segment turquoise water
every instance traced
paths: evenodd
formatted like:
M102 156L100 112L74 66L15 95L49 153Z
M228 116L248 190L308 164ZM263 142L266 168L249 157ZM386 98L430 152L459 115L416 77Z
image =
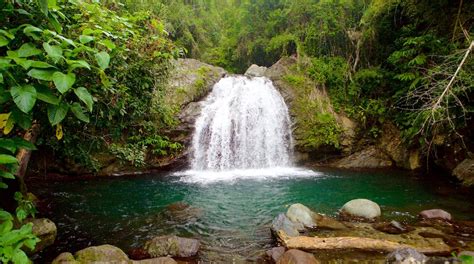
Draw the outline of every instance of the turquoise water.
M271 221L278 213L286 211L288 205L299 202L304 204L316 211L335 216L339 208L346 202L355 198L367 198L376 202L381 206L384 218L408 221L415 219L420 210L432 208L443 208L452 213L455 219L474 220L474 209L471 192L462 190L449 183L431 178L427 180L422 177L417 177L402 171L384 172L354 172L327 171L301 177L293 177L290 172L284 177L260 177L256 179L248 176L240 179L227 179L212 181L189 180L188 176L181 176L161 174L120 178L79 181L37 182L32 183L33 188L40 191L37 195L45 201L47 209L45 215L58 224L58 239L56 245L47 250L40 258L48 260L63 251L75 251L90 245L109 243L120 247L126 251L141 245L148 239L157 235L174 234L182 236L199 238L204 246L199 258L206 260L242 259L255 260L261 255L263 249L271 247L273 242L269 228Z

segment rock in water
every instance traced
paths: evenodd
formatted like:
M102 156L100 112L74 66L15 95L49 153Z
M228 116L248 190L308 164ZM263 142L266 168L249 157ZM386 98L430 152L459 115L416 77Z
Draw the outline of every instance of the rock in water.
M381 216L381 210L378 204L374 202L367 199L355 199L346 203L341 209L341 213L349 215L354 217L361 218L369 220L373 220L373 219Z
M95 263L99 262L106 263L128 263L129 259L127 255L120 249L114 246L105 244L107 245L95 246L86 248L75 253L75 260L81 263Z
M135 264L179 264L175 260L169 257L160 257L158 258L148 259L137 261L133 261L130 263Z
M278 261L277 263L280 264L316 264L320 263L312 254L299 250L295 249L291 249L286 252L283 255Z
M267 256L271 258L275 263L278 262L278 261L285 252L286 249L285 248L280 246L281 247L275 247L271 249L266 251Z
M67 252L63 252L55 258L52 262L52 264L79 264L79 262L77 262L72 254L73 253Z
M33 219L30 221L33 225L32 229L32 233L42 240L35 246L34 252L38 252L51 245L54 244L55 239L57 234L57 228L54 222L46 218L39 218L37 219Z
M403 249L398 249L394 251L387 255L386 260L387 263L394 264L418 264L425 263L428 259L425 255L411 248L401 248Z
M428 210L425 210L421 212L420 212L419 216L425 219L435 219L448 220L448 221L452 219L451 214L441 209L432 209Z
M259 66L255 64L252 64L247 70L244 75L246 76L253 77L261 77L265 76L265 71L266 73L267 68L263 66Z
M174 236L158 236L149 241L147 241L144 247L145 251L153 257L171 256L176 257L191 257L197 255L200 247L200 242L195 239L185 238Z
M314 220L314 212L313 212L307 207L302 204L299 203L293 204L288 208L286 215L290 221L300 223L304 226L309 228L313 228L317 226L317 224Z
M304 228L302 224L295 223L290 220L285 214L281 213L272 221L272 225L271 228L274 233L278 238L280 231L282 231L288 236L292 237L299 236L299 230L305 229Z

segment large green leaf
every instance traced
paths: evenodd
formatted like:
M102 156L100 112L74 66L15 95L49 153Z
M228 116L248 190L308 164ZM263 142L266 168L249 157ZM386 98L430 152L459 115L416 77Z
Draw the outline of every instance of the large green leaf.
M54 68L56 67L48 63L41 61L31 61L31 67L36 68Z
M37 99L47 103L56 105L60 102L59 98L57 98L49 88L42 86L38 86L37 88L36 86L37 94Z
M47 111L48 113L48 118L52 126L54 126L60 123L66 116L69 109L69 105L63 102L57 105L48 105Z
M53 61L58 62L61 57L62 59L63 50L60 46L56 45L51 45L48 43L44 42L43 45L44 50L48 53L47 54Z
M54 72L55 71L49 70L33 69L28 72L28 76L41 80L47 81L51 81L53 80L53 76Z
M0 154L0 164L12 164L17 163L17 160L14 156L5 154Z
M53 81L57 89L63 94L69 90L75 82L76 81L76 77L74 73L69 73L65 74L60 72L55 72L53 75Z
M48 14L48 0L37 0L39 6L41 11L42 11L45 16L49 15Z
M74 89L74 92L78 97L81 101L85 103L89 112L92 112L93 108L93 104L94 104L92 95L89 93L87 89L83 87L79 87L79 88Z
M2 35L0 35L0 47L2 47L8 45L10 41L7 39L9 38L7 38Z
M30 150L35 150L37 149L35 145L32 143L31 142L19 137L15 137L11 140L13 140L17 146L17 148L20 148Z
M37 96L36 89L31 85L26 85L22 86L15 86L11 88L10 92L12 96L15 103L19 109L25 113L28 113L34 107L36 100Z
M94 37L92 36L80 35L79 37L79 41L83 44L89 43L90 42L94 40Z
M84 111L80 104L76 102L71 106L71 110L78 119L84 122L89 123L89 117Z
M30 128L32 124L32 117L31 113L27 114L23 112L16 108L13 108L11 114L11 118L13 119L14 123L18 124L21 128L25 129L25 130Z
M102 52L95 54L95 58L100 68L103 70L107 69L109 67L110 57L108 53L106 52Z
M67 60L67 63L70 65L69 68L70 71L75 69L78 68L85 68L89 70L91 69L89 64L86 61L82 60Z
M18 56L24 58L37 55L42 53L42 51L41 50L36 48L32 43L24 43L18 50Z
M15 143L12 139L2 138L0 138L0 148L1 148L5 149L9 151L13 154L14 154L17 148L16 144Z

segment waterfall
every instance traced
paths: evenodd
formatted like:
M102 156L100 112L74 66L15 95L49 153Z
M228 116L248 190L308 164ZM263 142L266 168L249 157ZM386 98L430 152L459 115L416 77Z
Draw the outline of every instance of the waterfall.
M196 121L194 134L192 142L192 170L211 170L218 171L234 169L254 169L291 166L292 139L288 109L282 97L269 79L262 77L255 77L235 76L221 79L214 87L212 91L205 101L201 114Z

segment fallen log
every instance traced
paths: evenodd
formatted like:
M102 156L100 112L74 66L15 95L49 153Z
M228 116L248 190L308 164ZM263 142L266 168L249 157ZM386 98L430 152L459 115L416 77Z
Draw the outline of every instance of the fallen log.
M352 250L385 252L387 253L402 248L413 248L422 253L430 255L448 255L452 249L441 241L436 247L419 247L412 245L382 239L378 239L362 237L311 237L305 236L289 237L284 234L278 234L282 239L281 241L286 248L291 249L298 249L306 251L331 250Z

